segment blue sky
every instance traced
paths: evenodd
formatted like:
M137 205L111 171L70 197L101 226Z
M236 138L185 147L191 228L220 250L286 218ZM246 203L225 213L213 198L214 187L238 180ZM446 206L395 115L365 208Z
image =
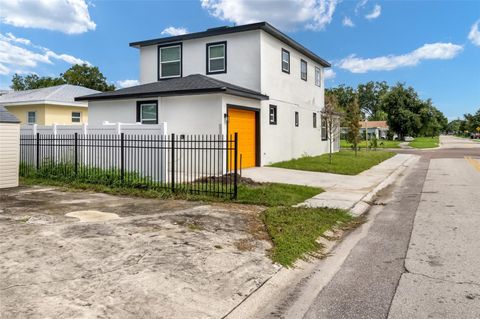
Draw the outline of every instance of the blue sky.
M100 68L109 81L119 86L134 84L138 77L138 50L128 46L129 42L159 37L172 33L193 32L216 26L248 23L258 21L268 21L319 55L332 63L333 67L326 82L327 87L343 84L355 86L359 83L370 81L405 82L415 88L423 98L431 98L436 106L452 119L480 108L480 1L394 1L276 0L254 1L250 0L140 1L31 0L2 0L0 15L0 88L7 88L14 72L55 76L69 68L71 64L85 61Z

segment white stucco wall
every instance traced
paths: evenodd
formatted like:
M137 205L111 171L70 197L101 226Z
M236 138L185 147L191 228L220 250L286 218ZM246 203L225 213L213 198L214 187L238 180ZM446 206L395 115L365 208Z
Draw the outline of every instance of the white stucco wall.
M224 81L242 86L253 90L260 91L260 30L243 32L183 41L183 59L182 57L183 76L194 74L201 74L206 75L206 44L214 42L227 41L227 73L211 74L208 76ZM153 45L140 48L140 83L143 84L157 81L158 55L158 45Z
M105 121L111 122L132 123L136 123L136 105L137 101L146 100L158 100L158 122L167 122L167 132L178 134L220 134L220 126L223 122L222 101L222 94L207 94L205 95L192 95L169 97L165 97L142 99L114 100L106 101L93 101L89 102L89 125L100 125Z
M262 142L261 146L262 154L262 166L276 162L308 155L317 155L327 152L329 146L328 141L322 141L321 130L321 111L324 105L324 92L323 67L277 39L261 30L261 91L270 97L270 100L262 102L262 113L261 117L262 125ZM281 58L282 47L290 52L290 74L282 72ZM269 104L277 105L277 125L269 125ZM307 61L307 81L301 80L300 69L300 59ZM315 85L315 67L322 69L321 87ZM313 112L317 112L317 128L313 127ZM299 112L299 127L295 126L295 111Z

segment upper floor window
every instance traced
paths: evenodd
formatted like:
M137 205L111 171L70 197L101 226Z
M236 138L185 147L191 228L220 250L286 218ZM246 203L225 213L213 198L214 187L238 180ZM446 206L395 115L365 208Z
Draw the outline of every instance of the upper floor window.
M295 126L298 127L299 125L299 112L297 111L295 111Z
M158 102L155 100L151 101L141 101L137 102L137 122L139 122L142 124L158 124Z
M321 69L317 67L315 67L315 85L320 87L321 85Z
M290 52L284 49L282 49L282 71L286 73L290 73Z
M181 42L177 44L172 44L164 46L159 46L158 51L158 58L159 64L158 77L159 79L177 77L181 77L182 73L182 47Z
M275 105L270 105L269 108L269 124L274 125L278 124L277 123L277 106Z
M306 61L302 59L301 62L301 79L307 81L307 63Z
M80 123L81 121L81 112L72 112L72 116L71 119L72 123Z
M27 112L27 123L30 124L35 124L36 122L36 112L34 111L31 111Z
M218 42L216 43L211 43L207 44L207 74L226 73L227 69L227 42Z

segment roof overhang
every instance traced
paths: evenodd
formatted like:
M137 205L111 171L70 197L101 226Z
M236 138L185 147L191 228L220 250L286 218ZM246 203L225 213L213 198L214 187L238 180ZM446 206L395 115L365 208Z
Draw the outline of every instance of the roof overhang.
M44 100L39 100L35 101L25 101L5 102L0 102L3 106L14 106L35 105L42 105L46 104L50 105L63 106L84 107L88 107L87 103L81 102L73 102L75 101L69 102L54 101Z
M146 98L159 97L182 96L189 95L196 95L211 94L220 93L249 98L257 100L267 100L270 98L266 95L260 94L255 94L229 88L222 88L218 89L206 89L186 90L182 90L163 92L149 92L126 94L89 96L90 95L75 98L76 101L92 101L128 99Z

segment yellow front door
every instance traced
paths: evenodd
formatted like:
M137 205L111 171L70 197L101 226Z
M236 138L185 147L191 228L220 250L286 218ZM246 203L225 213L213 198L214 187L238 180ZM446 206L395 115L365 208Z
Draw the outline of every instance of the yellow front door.
M252 167L256 165L256 116L255 111L245 110L242 109L228 108L228 134L233 136L236 131L238 134L238 156L237 158L238 168L242 167L243 168Z

